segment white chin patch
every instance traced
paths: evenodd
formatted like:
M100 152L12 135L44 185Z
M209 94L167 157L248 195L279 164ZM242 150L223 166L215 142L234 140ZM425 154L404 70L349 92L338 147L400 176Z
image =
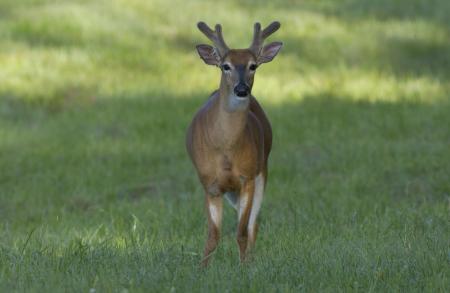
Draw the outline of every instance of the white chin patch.
M250 100L249 97L249 96L244 97L240 97L235 95L233 95L229 97L229 109L232 111L241 110L245 109L248 105Z

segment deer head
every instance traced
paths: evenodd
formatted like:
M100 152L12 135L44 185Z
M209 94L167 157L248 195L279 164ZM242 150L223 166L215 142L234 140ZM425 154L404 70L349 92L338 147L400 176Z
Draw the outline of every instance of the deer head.
M260 23L255 23L253 41L249 48L245 49L229 49L224 40L222 33L222 29L220 24L216 24L214 32L205 22L198 22L198 29L202 32L213 42L214 46L203 44L197 45L197 51L206 64L218 66L222 72L221 86L220 90L226 92L230 98L230 105L234 105L232 108L248 105L248 99L251 94L255 72L260 64L270 62L275 57L282 46L282 42L273 42L266 45L263 44L265 39L279 29L281 23L274 21L262 31Z

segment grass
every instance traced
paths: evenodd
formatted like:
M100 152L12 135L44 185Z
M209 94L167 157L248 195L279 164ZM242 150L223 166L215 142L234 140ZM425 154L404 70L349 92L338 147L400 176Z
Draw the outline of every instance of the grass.
M448 1L437 0L425 5L423 1L259 1L215 3L203 1L138 1L96 1L2 0L0 6L0 292L115 291L123 292L174 291L289 291L410 291L447 292L450 288L449 203L450 187L450 30ZM240 266L235 238L236 217L232 208L226 205L222 241L208 270L198 268L206 232L202 191L184 149L184 132L194 112L218 84L219 72L204 65L194 51L195 44L207 41L194 27L198 20L223 23L225 37L233 48L249 44L253 21L281 20L282 28L273 38L286 44L274 62L258 69L254 91L273 123L274 147L270 162L270 177L262 209L260 230L254 262Z

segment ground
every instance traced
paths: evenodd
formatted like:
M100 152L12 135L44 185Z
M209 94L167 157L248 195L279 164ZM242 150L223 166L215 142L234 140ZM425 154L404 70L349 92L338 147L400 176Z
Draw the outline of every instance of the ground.
M336 291L409 291L448 292L450 288L449 207L450 203L450 2L444 0L352 1L232 1L217 3L202 1L85 0L63 1L37 0L1 0L0 11L0 291L144 292L227 291L259 292ZM219 83L219 69L205 66L195 51L195 44L209 42L196 28L196 21L221 22L230 48L250 45L253 24L257 19L266 25L276 18L283 26L270 40L284 41L284 47L274 61L257 69L253 94L257 97L273 124L274 141L268 185L262 207L260 231L253 261L240 266L235 235L237 217L233 209L226 205L222 241L208 270L198 267L207 230L202 191L184 148L184 134L191 117Z

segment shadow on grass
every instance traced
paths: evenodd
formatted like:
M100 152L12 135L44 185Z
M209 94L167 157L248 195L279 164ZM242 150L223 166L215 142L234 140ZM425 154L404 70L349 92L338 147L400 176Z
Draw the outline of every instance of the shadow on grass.
M120 98L108 98L58 109L28 104L1 98L0 122L4 138L0 144L0 164L5 171L0 174L3 192L20 194L42 204L46 203L45 199L64 193L69 197L77 195L115 201L123 197L138 201L142 198L162 197L169 194L175 198L194 192L201 192L184 148L184 136L187 125L202 101L196 97L208 95L201 93L188 97L171 97L149 98L145 96ZM276 193L276 185L286 186L305 196L323 193L327 190L345 198L358 197L364 198L381 194L408 200L442 200L450 191L447 186L448 162L449 124L449 103L444 101L431 104L412 102L357 102L327 94L305 98L300 102L275 105L262 103L273 125L274 139L269 186L276 199L290 196ZM63 204L64 198L54 201ZM143 195L135 193L141 188Z
M116 289L119 283L154 288L155 284L173 284L173 271L192 288L199 275L196 270L205 230L202 193L184 148L184 132L192 116L207 93L199 93L193 96L148 98L144 96L111 97L57 109L0 99L0 169L0 221L7 224L3 260L19 268L20 272L5 269L6 275L16 278L15 282L1 284L6 286L41 284L51 275L55 283L45 283L51 288L61 285L86 288L94 282L90 276L102 276L95 286ZM376 102L358 102L324 93L319 96L310 96L301 101L276 105L262 103L273 125L274 141L268 186L263 205L259 243L261 259L256 264L264 273L275 264L281 268L307 264L304 271L316 278L310 285L313 289L325 273L331 275L338 268L346 272L357 263L369 272L366 278L373 278L373 263L384 257L394 262L384 264L383 268L407 276L416 274L401 269L406 259L421 273L437 267L443 271L445 238L431 243L426 242L444 231L447 199L450 192L448 184L450 128L449 101L430 104L402 101L394 103ZM211 271L223 280L223 268L235 273L237 254L234 239L235 227L232 217L225 212L223 239ZM42 236L33 236L28 249L22 256L11 245L29 234L31 227L42 229ZM289 270L280 274L288 284L304 274ZM418 249L402 245L403 233L414 245L421 243ZM242 284L240 271L233 276L233 284ZM429 250L438 256L424 259L422 253ZM326 265L337 254L339 265ZM144 184L143 195L132 194ZM72 283L74 274L85 283ZM414 229L414 234L405 234L407 228ZM311 258L310 250L322 257ZM317 275L318 267L325 272ZM355 256L354 251L365 251Z

